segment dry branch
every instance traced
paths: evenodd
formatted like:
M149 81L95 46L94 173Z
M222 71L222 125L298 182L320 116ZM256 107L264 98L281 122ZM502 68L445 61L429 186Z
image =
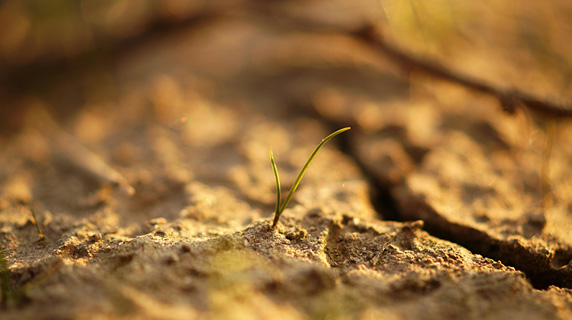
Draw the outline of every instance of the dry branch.
M374 25L367 25L355 31L346 31L345 33L374 49L382 53L387 57L399 64L402 69L409 72L413 71L423 73L430 76L442 79L459 84L472 90L491 95L498 99L504 111L513 114L519 106L523 106L536 113L548 117L557 118L572 117L572 106L569 105L565 106L541 99L530 94L514 89L504 89L455 71L450 70L439 64L409 54L386 42L382 36L377 33Z

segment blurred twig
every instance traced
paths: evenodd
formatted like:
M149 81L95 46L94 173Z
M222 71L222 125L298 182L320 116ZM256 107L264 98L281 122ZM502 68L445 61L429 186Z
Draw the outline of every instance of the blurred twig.
M423 57L416 56L392 44L384 38L374 24L366 23L359 27L353 29L289 14L287 11L267 4L259 4L249 7L260 14L256 15L249 15L247 17L265 21L266 23L303 31L345 35L356 40L393 61L405 72L416 72L455 83L475 91L493 96L499 101L504 111L513 115L520 106L542 117L549 118L567 118L572 117L572 104L565 105L542 99L531 94L512 88L502 88L459 72L449 69L434 61L430 61Z
M135 195L135 189L129 183L125 177L102 159L98 155L91 151L83 145L73 136L64 131L54 120L51 129L52 138L58 151L62 153L62 157L67 161L83 171L92 175L102 181L110 184L114 187L118 187L125 195L130 196Z
M402 69L411 72L413 71L423 73L430 76L450 81L479 92L491 95L499 100L504 111L513 114L518 107L522 106L537 114L547 117L555 118L572 117L572 106L568 105L567 106L547 101L522 91L515 89L509 89L501 88L469 76L462 73L451 70L435 62L430 62L427 60L405 52L390 44L379 34L373 25L367 24L362 27L354 31L345 31L345 33L357 39L383 54L395 62L399 64Z
M565 105L542 99L526 92L512 88L502 88L459 72L449 69L434 61L430 61L423 57L416 56L401 49L387 41L373 24L365 23L360 27L352 29L296 16L275 9L268 5L256 6L256 10L260 11L266 22L274 25L278 24L307 32L315 32L345 35L356 40L393 61L405 72L416 72L455 83L475 91L493 96L499 101L504 111L511 114L515 113L518 108L523 107L542 117L549 118L567 118L572 117L572 104Z
M249 6L260 15L248 15L248 17L264 21L269 24L282 26L307 32L312 32L344 35L356 40L393 61L405 72L416 72L455 83L475 91L493 96L499 101L504 111L513 115L520 106L542 117L549 118L565 118L572 117L572 104L565 105L546 100L514 88L502 88L459 72L449 69L435 61L431 61L423 57L416 56L392 44L384 38L373 23L365 23L361 26L353 29L289 14L286 10L280 10L268 4Z

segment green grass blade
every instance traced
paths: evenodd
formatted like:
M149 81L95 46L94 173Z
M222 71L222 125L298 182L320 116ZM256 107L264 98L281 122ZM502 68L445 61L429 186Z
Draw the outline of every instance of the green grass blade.
M273 227L275 227L278 222L281 212L279 212L281 199L281 189L278 171L274 160L272 151L270 151L270 157L276 183L276 190L277 196L275 214L274 218Z
M310 164L322 146L331 139L339 134L351 129L350 127L346 127L336 131L325 138L321 142L316 148L309 158L299 174L294 184L290 190L284 202L278 212L279 216L285 209L289 203L301 180L308 168Z
M39 240L42 241L46 239L41 230L39 226L38 221L36 217L34 209L30 208L34 221L34 225L35 225L39 236Z

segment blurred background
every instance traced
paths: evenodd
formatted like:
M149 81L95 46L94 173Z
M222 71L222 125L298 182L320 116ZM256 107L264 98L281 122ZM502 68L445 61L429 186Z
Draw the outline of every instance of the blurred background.
M526 113L516 125L497 109L497 103L490 98L469 94L465 89L436 81L426 76L404 72L393 61L347 34L321 31L319 25L336 26L343 30L353 30L370 23L379 28L386 42L413 56L420 57L501 88L515 88L550 101L565 102L571 97L572 55L572 4L565 0L506 2L493 1L415 0L383 0L337 1L301 0L263 2L232 0L210 1L59 0L45 1L4 0L0 4L0 146L14 145L11 135L32 128L49 141L33 140L30 135L21 136L22 145L17 146L26 156L39 161L59 146L53 146L53 130L69 133L79 144L98 151L105 159L125 164L131 163L133 151L123 142L153 122L186 134L190 145L214 145L244 131L243 117L254 119L259 115L288 122L302 115L312 117L330 125L356 125L365 132L377 132L403 125L403 106L430 104L439 106L433 113L420 110L414 122L433 128L442 110L455 110L454 114L494 112L489 124L512 146L517 145L540 153L546 149L547 135L530 124L538 120ZM409 123L407 143L415 145L417 151L430 148L431 130ZM451 120L442 124L470 130L471 123ZM474 135L488 135L486 128ZM109 153L109 147L124 147ZM111 142L113 136L124 140Z
M207 34L218 28L225 31L213 36L234 39L248 37L257 43L256 51L245 43L234 52L212 56L207 66L198 66L209 73L225 73L231 62L244 65L250 59L261 59L257 55L260 51L280 50L282 55L291 55L296 39L289 45L285 35L293 33L297 27L281 25L281 32L268 34L277 24L256 7L268 7L297 16L349 27L372 21L379 26L390 41L409 52L435 60L451 68L504 87L516 87L540 96L561 99L570 96L572 30L571 23L572 5L568 1L556 0L541 2L529 0L515 4L496 1L412 0L362 0L353 2L308 0L276 1L262 5L259 1L186 1L182 0L146 1L121 0L115 1L83 0L28 1L6 0L0 3L0 74L3 132L16 128L21 114L20 95L46 95L58 91L59 99L50 107L67 111L83 106L88 100L113 100L117 68L121 68L122 59L139 50L152 50L154 45L164 48L170 45L157 45L155 40L188 41L179 33L184 30L202 33L202 38L193 46L207 46L218 40ZM317 53L316 66L335 53L314 47L316 42L295 50ZM288 48L277 49L274 42L260 42L261 29L267 30L265 35L276 39L283 36L282 45ZM242 29L225 29L229 22L242 18ZM343 51L342 42L332 51ZM178 50L173 42L172 52Z
M542 2L528 0L515 4L496 1L412 0L361 0L350 4L339 1L311 1L294 0L274 2L263 6L273 6L278 10L286 10L296 15L347 26L355 26L367 22L373 22L381 27L392 42L409 51L438 61L456 70L460 70L498 85L522 88L531 93L558 98L570 96L571 58L571 21L572 5L566 1L555 0ZM0 78L3 96L19 91L44 92L59 79L77 77L77 72L95 72L83 77L83 99L88 95L107 100L110 96L104 87L114 87L113 72L122 56L149 44L152 39L166 39L174 32L186 29L202 30L224 24L224 15L265 16L252 8L260 5L259 1L190 1L178 0L156 1L151 0L141 1L126 0L112 1L84 0L29 1L5 0L0 5ZM253 21L251 28L273 28L272 23L261 24ZM236 61L239 57L230 55L219 59ZM223 69L226 65L215 65L212 69ZM316 50L310 46L303 49L309 51ZM11 103L3 102L3 110ZM207 43L215 39L204 38Z

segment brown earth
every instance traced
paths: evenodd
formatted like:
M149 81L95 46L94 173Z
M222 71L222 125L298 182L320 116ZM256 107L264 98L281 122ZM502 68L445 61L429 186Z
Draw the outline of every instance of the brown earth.
M572 129L567 121L536 118L525 113L505 115L495 101L453 85L400 74L392 62L347 36L302 31L249 6L238 6L223 15L187 23L173 23L168 29L131 38L132 48L114 38L106 50L83 48L69 61L58 56L5 66L0 96L3 106L0 142L0 244L8 263L8 286L0 312L0 319L270 319L568 319L572 317L572 150ZM479 54L460 46L448 62L451 67L465 66L474 76L546 95L566 86L557 80L538 88L539 71L531 67L529 79L509 69L502 57L475 63ZM350 6L343 2L295 4L279 1L280 9L321 21L350 26L380 13L380 7L365 0ZM275 202L275 185L268 152L272 148L280 172L283 190L289 189L306 159L325 135L348 124L353 129L335 138L319 152L275 231L270 228ZM478 24L475 28L495 42L494 32ZM512 61L516 69L530 59L523 54ZM39 240L33 213L46 240ZM556 123L555 135L546 134ZM189 17L202 10L188 10Z

